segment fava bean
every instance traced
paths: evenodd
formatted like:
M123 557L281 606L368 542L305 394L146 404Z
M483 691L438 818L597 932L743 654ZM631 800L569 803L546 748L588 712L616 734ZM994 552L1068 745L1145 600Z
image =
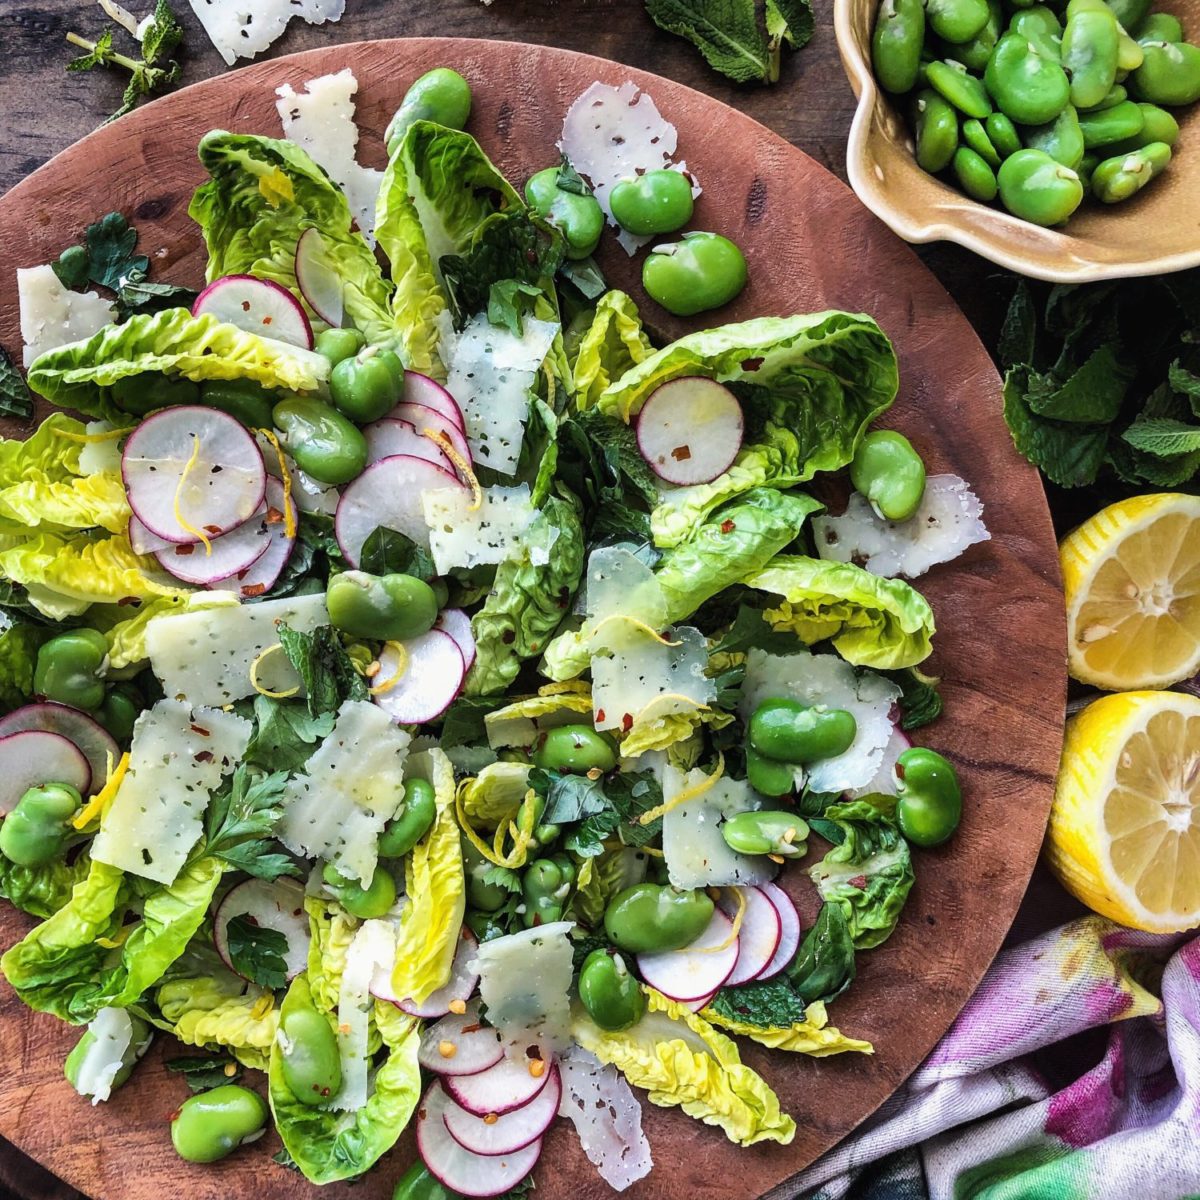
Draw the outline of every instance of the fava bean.
M1070 101L1077 107L1089 107L1101 102L1114 85L1117 69L1119 42L1119 30L1116 20L1101 0L1095 0L1102 11L1074 8L1078 0L1073 0L1068 9L1068 19L1063 35L1060 60L1070 77Z
M1179 18L1168 12L1156 12L1149 15L1136 30L1136 40L1144 46L1146 42L1160 42L1175 43L1184 41L1184 31ZM1133 28L1127 24L1125 28Z
M330 622L335 628L354 637L376 640L406 640L419 636L431 629L438 616L436 596L429 584L415 577L400 573L377 576L364 571L352 570L333 575L326 590Z
M493 913L502 908L511 895L507 888L488 879L493 867L478 851L468 839L463 838L461 844L464 867L467 905L480 913Z
M1101 147L1133 137L1141 131L1145 118L1143 113L1135 102L1126 101L1111 108L1080 114L1078 120L1086 150Z
M333 367L330 380L330 394L336 408L345 416L357 424L367 424L384 416L403 398L404 380L404 368L398 354L369 345L352 357L343 359Z
M1128 91L1122 84L1114 84L1114 86L1099 104L1091 106L1087 111L1100 111L1114 107L1128 99Z
M350 915L364 920L382 917L390 910L396 899L395 881L384 867L378 865L366 889L362 886L359 880L344 877L333 864L326 864L322 873L323 882L334 897Z
M748 273L745 257L733 242L715 233L697 231L684 234L680 241L654 246L643 262L643 285L648 295L669 312L678 316L687 316L723 306L739 294L746 285Z
M962 793L954 768L941 754L924 747L912 747L901 754L897 760L895 771L897 794L897 818L902 833L914 845L928 847L939 845L950 837L959 825L962 811Z
M761 702L749 720L748 734L750 745L761 754L781 762L804 764L837 756L845 752L853 742L857 733L856 719L849 711L820 705L808 706L787 698L772 698Z
M877 13L872 39L872 60L876 76L885 90L897 94L907 93L916 85L925 33L925 8L922 0L882 0Z
M1004 15L999 0L988 0L989 10L989 17L983 28L970 41L954 46L948 57L960 62L970 70L980 73L984 70L991 53L1004 29Z
M133 726L144 707L143 697L132 684L117 684L109 689L101 706L93 715L108 732L119 742L128 742L132 734Z
M1143 188L1169 165L1172 154L1171 148L1164 143L1156 142L1136 150L1103 160L1095 169L1091 177L1091 191L1098 199L1109 204L1127 199Z
M110 1094L128 1081L135 1067L148 1049L153 1039L153 1031L148 1022L129 1012L130 1038L121 1055L119 1067L109 1083ZM64 1075L71 1086L82 1095L95 1097L95 1091L81 1091L81 1087L95 1086L99 1082L95 1072L89 1071L90 1079L80 1077L86 1062L96 1048L97 1036L90 1025L67 1057L64 1064Z
M1083 197L1083 185L1075 171L1057 162L1042 150L1025 149L1005 159L998 174L999 195L1004 205L1013 215L1042 226L1052 226L1065 221L1078 207Z
M207 1163L224 1158L245 1142L255 1140L265 1129L268 1117L268 1104L256 1093L240 1085L228 1084L191 1096L185 1100L171 1122L171 1138L177 1153L188 1162Z
M964 121L962 128L962 137L967 146L994 169L1000 167L1001 157L988 135L984 124L976 119L972 118Z
M850 477L853 485L871 504L876 513L885 520L904 521L912 517L919 507L924 495L926 474L923 461L908 439L894 430L875 430L863 435L850 466Z
M1034 127L1026 131L1025 140L1028 147L1042 150L1058 162L1073 169L1077 168L1084 154L1084 141L1077 112L1073 105L1068 105L1056 119L1047 125Z
M341 1088L342 1075L338 1042L329 1019L311 1004L289 994L281 1010L279 1030L283 1078L292 1094L300 1103L312 1107L324 1106Z
M645 1012L645 997L638 980L629 970L621 954L601 948L589 953L580 970L578 988L581 1003L594 1023L602 1029L613 1031L626 1029L636 1024Z
M1132 89L1139 99L1158 105L1178 106L1190 104L1200 99L1200 48L1185 42L1151 42L1143 42L1144 62L1130 77Z
M1109 0L1108 6L1122 27L1132 34L1136 34L1145 20L1151 6L1152 0Z
M564 240L566 257L575 260L586 258L596 249L604 227L605 217L599 203L590 191L581 192L560 185L561 171L560 167L549 167L531 176L525 186L526 199L532 209L561 232Z
M720 829L727 845L736 852L751 855L763 855L772 854L786 858L802 857L806 851L805 841L809 831L807 823L792 812L773 810L751 810L736 814L726 819Z
M1011 19L1009 29L1022 37L1039 52L1054 62L1060 62L1063 27L1057 14L1047 6L1038 4L1015 13Z
M103 634L91 628L76 628L51 638L42 644L37 653L33 678L34 693L54 702L89 711L99 708L105 699L104 673L108 656L108 644Z
M997 185L995 173L985 159L972 149L962 145L955 153L952 163L952 169L963 191L971 198L986 203L994 199L997 193Z
M985 122L985 129L991 142L1002 159L1006 158L1023 148L1014 123L1004 114L998 111L992 113Z
M632 179L621 180L610 192L609 203L613 217L622 228L637 236L646 236L673 233L690 222L693 212L692 184L682 172L670 170L652 170ZM910 4L914 0L899 0L904 4ZM893 0L884 0L885 5Z
M958 145L958 117L954 108L937 93L930 88L918 94L914 103L914 119L917 163L925 170L936 174L949 164Z
M609 772L617 765L617 751L612 740L589 725L577 724L557 727L541 734L532 754L533 763L545 769L576 774L586 774L593 770Z
M182 405L191 405L199 402L200 385L184 377L170 378L158 372L145 372L140 374L123 377L112 384L111 393L114 404L122 411L135 416L143 416L158 409Z
M82 804L81 794L69 784L50 782L27 789L13 808L0 822L0 852L14 863L23 866L40 866L52 861L62 855L73 831L69 823Z
M432 70L419 77L409 88L385 132L385 141L389 157L395 154L412 124L420 120L428 120L452 129L464 129L470 114L472 99L470 86L459 73L449 68L441 67Z
M328 328L316 336L315 350L335 366L339 363L356 355L364 348L365 339L358 330L351 328Z
M927 72L928 84L954 106L968 116L979 119L988 117L992 110L992 105L983 82L975 76L970 74L963 65L950 61L942 61L929 64Z
M271 428L273 407L280 399L279 395L270 391L254 380L246 379L231 380L210 380L201 385L198 403L223 412L233 417L249 429Z
M523 923L527 929L562 920L576 880L577 872L572 860L566 854L557 854L552 857L537 859L526 868L522 876Z
M317 481L326 484L344 484L357 477L363 471L368 454L367 443L358 428L332 406L314 398L295 397L278 403L273 410L272 418L275 426L282 432L286 447L300 469Z
M1035 125L1049 123L1063 110L1070 99L1070 81L1058 61L1049 59L1038 51L1022 36L1009 32L1000 39L985 71L985 84L995 104L1015 122Z
M926 14L930 27L939 37L956 44L965 42L976 36L987 22L989 14L986 0L926 0Z
M404 798L400 808L381 833L378 844L378 853L380 858L390 859L399 858L408 853L425 837L436 819L436 795L432 784L425 779L415 778L404 781Z
M615 946L630 953L651 953L679 949L692 943L708 927L715 905L706 892L699 890L683 890L651 883L641 883L618 893L607 906L604 919L605 932Z
M1086 191L1090 189L1090 183L1093 172L1100 161L1099 155L1094 152L1089 152L1084 154L1076 170Z
M797 790L797 772L802 771L800 764L783 762L766 757L747 744L745 748L747 780L754 790L765 796L774 797L789 795Z
M1141 130L1130 138L1107 145L1103 148L1105 157L1111 157L1138 149L1155 142L1164 143L1173 148L1178 140L1180 131L1178 123L1170 113L1160 107L1144 102L1138 102L1137 106L1143 115L1143 122Z

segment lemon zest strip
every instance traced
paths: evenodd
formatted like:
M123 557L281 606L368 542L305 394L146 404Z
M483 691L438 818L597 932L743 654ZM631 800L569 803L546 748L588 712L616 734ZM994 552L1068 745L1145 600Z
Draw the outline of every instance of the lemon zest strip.
M597 633L608 624L615 621L629 624L646 633L657 642L662 645L670 647L676 647L682 644L681 640L672 641L640 619L627 614L615 613L604 618L591 629L589 637L594 638Z
M281 474L281 480L284 496L284 531L287 538L295 538L297 531L297 523L295 515L295 507L292 502L292 492L293 482L280 441L274 431L266 428L259 428L256 432L262 435L272 446L277 456Z
M276 642L259 653L251 663L249 674L251 685L257 693L271 699L284 699L292 697L298 694L300 690L299 684L285 690L275 691L265 688L258 682L258 672L264 660L276 651L283 649L281 642Z
M483 490L470 464L458 451L445 433L440 430L421 429L421 435L433 441L452 463L472 491L472 501L467 510L469 512L474 512L480 509L483 499Z
M205 532L189 523L182 514L180 503L181 495L188 476L198 460L201 447L201 443L198 435L193 435L193 449L191 455L187 461L177 483L173 505L174 517L181 528L194 535L205 547L206 556L211 556L212 551L210 539Z
M375 695L383 694L394 688L407 672L410 660L408 652L402 642L395 640L388 640L384 645L385 649L392 648L397 657L397 665L395 671L383 682L369 687L370 694Z
M78 444L93 444L107 441L116 440L130 432L130 427L119 427L113 429L94 434L79 433L59 428L53 428L52 435Z
M713 773L705 776L704 780L682 790L670 800L642 814L639 818L639 824L645 826L679 806L703 794L713 787L724 774L725 764L723 753L718 751L718 762Z
M734 888L737 906L737 911L733 919L730 933L720 944L712 947L703 947L696 950L688 951L686 947L682 952L705 953L719 953L727 949L737 941L748 906L744 893L741 888Z
M108 778L103 787L89 799L87 803L73 819L72 824L75 829L82 830L94 819L103 817L115 796L128 768L130 756L126 751L113 769L110 752L108 756Z

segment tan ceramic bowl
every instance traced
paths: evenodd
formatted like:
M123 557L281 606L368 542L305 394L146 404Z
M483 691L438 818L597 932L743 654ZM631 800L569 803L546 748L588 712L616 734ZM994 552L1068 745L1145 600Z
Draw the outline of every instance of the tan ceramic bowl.
M945 240L955 242L1002 266L1039 279L1071 283L1172 272L1200 264L1200 103L1172 111L1182 127L1175 157L1166 172L1135 198L1112 207L1086 201L1062 230L1042 229L994 207L977 202L921 169L914 160L912 135L897 103L877 87L870 66L870 39L879 0L835 0L835 33L844 66L858 101L847 148L848 179L867 207L907 241L917 243ZM1157 0L1153 8L1175 12L1194 41L1200 32L1200 0Z

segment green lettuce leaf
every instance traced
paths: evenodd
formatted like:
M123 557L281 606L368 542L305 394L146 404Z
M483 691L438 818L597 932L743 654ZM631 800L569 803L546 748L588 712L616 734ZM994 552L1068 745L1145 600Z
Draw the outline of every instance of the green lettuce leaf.
M936 628L933 613L923 596L904 581L878 577L852 564L831 562L799 556L777 556L768 567L741 580L749 587L783 597L776 607L766 609L764 616L775 630L790 630L808 644L828 639L849 663L882 669L895 669L915 665L931 654L931 640Z
M79 462L84 443L78 439L87 435L84 424L62 413L53 413L43 421L28 439L10 438L0 439L0 488L6 489L14 485L29 481L48 482L62 482L78 476L80 472Z
M612 382L653 354L653 348L644 331L636 304L627 294L614 289L605 293L597 303L591 324L581 339L572 367L576 405L579 411L593 407Z
M871 1043L846 1036L829 1024L825 1005L817 1001L802 1009L802 1017L778 1019L756 994L787 986L770 982L723 990L715 1002L702 1009L700 1015L712 1024L771 1048L820 1057L848 1052L873 1053Z
M22 911L44 920L50 917L70 901L75 886L87 877L91 862L86 855L80 855L70 865L59 859L36 867L19 866L0 854L0 895Z
M530 787L530 767L527 763L502 761L489 764L481 769L476 776L464 780L460 787L459 802L472 825L495 829L504 821L512 819Z
M592 706L590 687L563 687L559 685L547 685L536 695L522 698L488 713L482 720L488 742L493 748L516 747L530 747L536 742L540 733L560 725L577 723L582 716L591 714Z
M309 921L311 938L308 958L307 977L313 1001L323 1012L336 1011L349 946L360 924L337 903L314 896L308 896L304 902Z
M6 712L22 705L32 698L34 673L38 649L49 634L44 627L24 622L9 625L0 635L0 707Z
M219 975L172 980L157 988L156 1001L170 1032L186 1045L228 1049L245 1066L266 1070L271 1047L275 1044L279 1020L279 1009L271 992L248 984L230 972Z
M201 139L198 151L201 162L212 178L195 192L188 213L200 225L208 248L207 280L241 272L278 283L302 299L293 268L297 241L304 231L313 227L320 232L324 259L341 281L346 317L373 344L389 343L395 336L390 308L391 290L368 243L352 226L352 214L344 193L301 147L290 141L214 130Z

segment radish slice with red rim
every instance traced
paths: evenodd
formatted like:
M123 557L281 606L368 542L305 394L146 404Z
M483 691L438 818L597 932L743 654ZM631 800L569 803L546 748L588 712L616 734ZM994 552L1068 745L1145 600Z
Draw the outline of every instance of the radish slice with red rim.
M84 797L88 795L92 774L87 759L81 749L65 736L43 730L25 730L0 737L0 816L11 812L28 789L50 783L66 784L74 788Z
M911 740L899 727L895 725L885 746L880 764L873 778L862 787L848 791L846 795L853 799L870 794L896 795L895 765L900 755L912 746Z
M172 542L151 532L135 515L131 515L127 527L127 535L134 553L141 555L150 555L158 551L184 544L195 544L195 542L187 543Z
M288 981L306 969L311 938L309 919L304 906L305 894L303 885L284 877L274 881L252 878L231 888L219 905L214 922L214 943L219 955L230 969L239 974L229 943L229 925L236 917L243 916L254 926L283 934L288 949L283 956Z
M115 739L90 716L74 708L53 702L43 702L26 705L0 718L0 737L27 731L41 731L59 735L73 743L86 758L90 771L89 787L95 782L97 791L109 777L110 764L113 769L122 754Z
M772 901L755 887L722 887L718 905L731 920L735 919L738 906L736 894L740 893L746 904L738 934L738 958L736 966L724 985L731 987L754 980L772 960L781 940L781 918Z
M445 1109L443 1119L450 1134L459 1145L475 1154L493 1156L516 1152L533 1143L545 1133L557 1114L562 1092L562 1088L557 1066L548 1071L548 1083L529 1103L502 1116L479 1117L450 1100Z
M743 414L737 399L730 390L714 380L700 376L687 376L668 381L653 391L638 414L636 430L639 451L657 476L669 483L684 486L711 482L730 467L741 448L743 437Z
M446 985L432 993L422 1003L409 998L402 998L395 1002L401 1010L413 1016L425 1019L437 1019L450 1013L450 1004L454 1001L468 1001L479 981L479 975L474 966L478 943L472 932L465 925L460 931L460 936L451 968L450 978Z
M154 555L162 567L177 579L197 585L210 586L249 569L268 549L273 528L267 521L267 506L265 501L259 511L246 522L227 533L212 539L208 550L200 543L175 544L166 549L157 550Z
M467 1075L445 1076L444 1086L453 1100L468 1111L478 1116L503 1115L531 1102L548 1083L551 1072L549 1062L539 1076L530 1072L531 1060L521 1057L504 1057L498 1063L484 1071Z
M463 1014L449 1014L422 1032L418 1054L419 1063L426 1069L441 1075L478 1074L494 1067L504 1059L504 1050L497 1032L494 1028L480 1024L478 1001L468 1004ZM451 1054L441 1052L448 1047L454 1047ZM380 995L372 983L372 995Z
M460 407L452 395L445 387L426 375L413 371L405 371L404 382L404 403L422 405L436 411L456 425L465 435L465 420Z
M439 434L445 437L451 446L469 465L473 461L465 434L452 419L440 412L421 404L407 402L396 406L385 419L401 420L412 425L419 434Z
M637 969L646 982L669 998L682 1001L692 1001L711 995L724 985L735 969L739 952L737 937L733 937L733 923L719 909L715 909L709 924L701 935L689 946L678 950L637 955Z
M454 1140L446 1126L444 1116L449 1101L440 1084L436 1082L423 1097L417 1110L416 1137L418 1150L427 1168L446 1188L463 1196L480 1197L496 1196L508 1191L528 1175L538 1160L541 1150L540 1139L511 1154L488 1156L473 1154Z
M214 590L236 590L243 600L261 597L273 587L289 561L296 542L296 535L288 536L284 488L280 481L273 477L268 480L266 490L268 543L262 555L248 568L229 578L210 585ZM289 501L293 528L298 520L297 505Z
M784 890L776 884L769 882L759 885L758 889L774 906L780 918L781 931L780 940L774 955L757 976L758 981L764 981L778 975L792 963L800 946L801 938L801 922L794 903Z
M321 320L334 327L341 326L344 316L343 281L339 273L329 260L324 238L318 229L311 227L303 232L297 241L294 263L294 270L298 287L305 301Z
M262 337L284 342L308 350L313 349L314 341L311 325L303 307L289 291L277 283L238 273L217 279L202 290L192 307L192 316L210 315L221 321Z
M415 427L407 421L385 418L365 426L362 431L366 439L368 450L368 465L390 456L407 455L419 458L432 463L449 472L455 471L454 465L433 440L418 433Z
M422 503L422 493L427 490L462 486L455 475L425 460L408 454L384 458L370 466L346 487L339 502L335 518L335 533L343 554L351 567L357 568L362 548L370 534L381 526L403 534L425 549L429 548L429 531Z
M435 623L435 628L447 633L457 644L463 656L465 669L469 671L474 664L477 654L477 649L469 617L462 609L450 608L441 611Z
M380 668L372 681L373 700L398 724L420 724L435 720L451 704L460 691L466 673L462 654L452 637L440 630L432 629L426 633L403 643L403 656L390 644L385 645L378 659Z
M696 1000L686 1001L679 1001L680 1007L692 1013L699 1013L710 1004L716 995L716 991Z
M255 438L234 417L209 407L179 406L160 411L144 419L127 438L122 457L122 476L131 509L150 532L173 543L196 543L199 539L197 529L214 539L245 523L259 508L264 499L267 471Z

